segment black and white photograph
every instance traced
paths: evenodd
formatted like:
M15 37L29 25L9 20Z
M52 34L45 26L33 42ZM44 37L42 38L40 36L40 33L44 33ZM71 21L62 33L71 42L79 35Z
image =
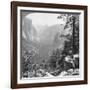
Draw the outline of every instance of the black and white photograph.
M79 30L80 32L79 23L79 17L80 13L60 12L57 13L53 12L42 12L38 11L38 12L27 10L21 10L20 16L21 18L21 56L20 60L21 62L20 73L21 79L26 78L30 78L47 77L51 77L70 76L79 76L80 74L80 68L79 61L80 63L79 54Z
M11 51L12 56L11 58L13 59L12 63L11 84L12 88L26 87L51 86L66 85L79 84L83 84L87 83L87 7L85 6L73 5L53 4L36 3L20 2L12 2L12 15L11 13L12 19L12 33L11 31L12 39L12 53Z

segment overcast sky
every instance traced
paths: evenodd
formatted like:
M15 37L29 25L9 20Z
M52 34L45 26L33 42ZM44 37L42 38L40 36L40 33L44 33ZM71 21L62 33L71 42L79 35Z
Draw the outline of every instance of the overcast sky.
M66 22L62 20L64 19L57 19L57 17L61 14L57 14L47 13L33 13L31 14L31 13L26 16L27 18L32 20L33 25L46 25L50 26L56 24L64 24Z

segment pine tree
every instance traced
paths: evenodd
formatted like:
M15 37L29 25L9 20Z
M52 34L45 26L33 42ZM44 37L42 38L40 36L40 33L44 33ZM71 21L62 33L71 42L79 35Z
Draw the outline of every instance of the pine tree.
M61 36L59 37L65 37L69 40L64 42L66 43L65 44L63 54L64 52L67 56L67 54L72 54L70 53L74 54L79 53L79 15L76 15L72 14L74 15L70 14L64 14L66 15L63 14L59 16L58 19L61 19L66 17L66 25L64 26L64 30ZM70 29L71 29L69 34L64 35L66 34L64 34L66 29L67 30ZM70 34L71 33L73 34Z

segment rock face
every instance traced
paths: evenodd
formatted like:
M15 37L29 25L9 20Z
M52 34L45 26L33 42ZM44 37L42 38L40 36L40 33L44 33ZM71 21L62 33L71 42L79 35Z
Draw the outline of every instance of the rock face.
M37 35L37 32L35 28L34 28L32 24L32 20L30 20L26 18L23 20L22 27L22 36L21 34L22 40L22 49L26 50L30 50L31 48L36 47L36 49L38 45L37 44L37 37L36 39Z

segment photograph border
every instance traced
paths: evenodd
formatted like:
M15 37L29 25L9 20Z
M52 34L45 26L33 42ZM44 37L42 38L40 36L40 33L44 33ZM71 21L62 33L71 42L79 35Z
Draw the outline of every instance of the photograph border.
M28 2L24 2L12 1L11 4L11 88L26 88L35 87L39 87L54 86L59 86L70 85L74 85L87 84L88 83L87 76L88 71L87 73L87 66L88 68L87 63L87 18L88 20L87 15L87 6L79 5L75 5L59 4L43 3L38 3ZM32 7L41 8L45 8L60 9L71 9L76 10L74 9L79 10L83 10L84 12L84 80L72 81L55 82L48 82L38 83L22 84L18 84L17 81L17 31L18 33L17 28L17 9L18 5L20 8L21 6L26 7Z

